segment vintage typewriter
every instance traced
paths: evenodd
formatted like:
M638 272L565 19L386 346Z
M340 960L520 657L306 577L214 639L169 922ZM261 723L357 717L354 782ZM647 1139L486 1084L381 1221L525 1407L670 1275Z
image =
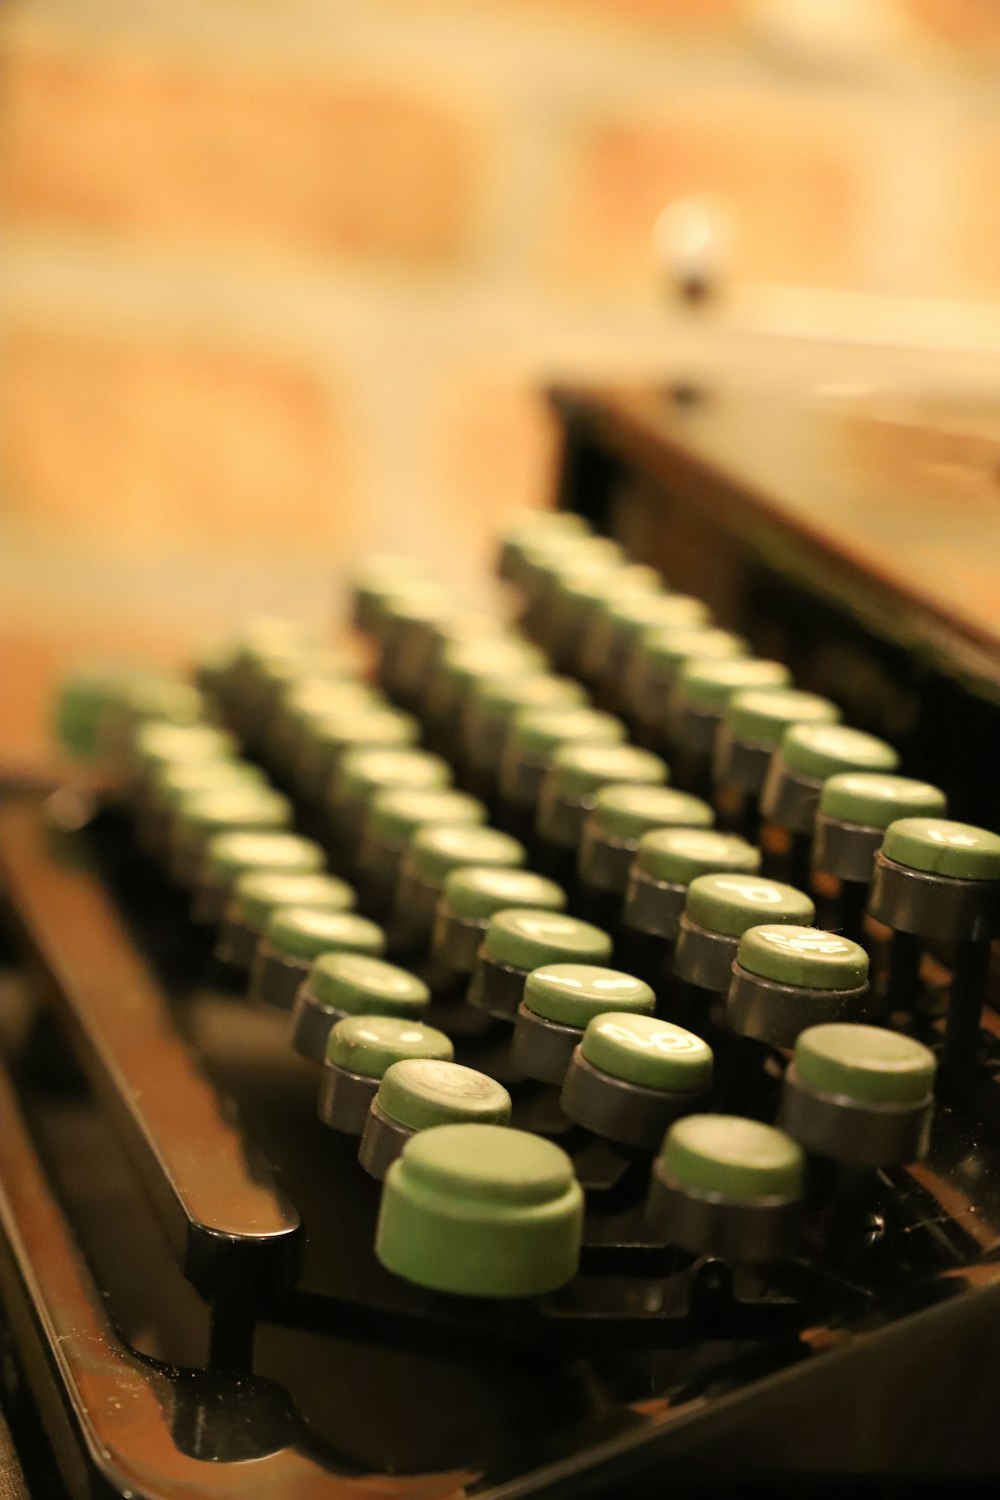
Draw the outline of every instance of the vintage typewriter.
M996 1473L995 1394L1000 1385L1000 1040L989 975L1000 880L997 444L981 432L965 441L931 418L687 381L641 392L555 391L566 442L557 509L514 521L501 540L496 610L458 599L406 559L374 559L356 579L350 640L318 641L294 621L259 621L177 681L131 672L78 675L58 703L61 739L77 756L66 777L5 786L0 821L6 940L0 1114L0 1284L3 1405L32 1496L455 1497L625 1495L796 1475L973 1476Z

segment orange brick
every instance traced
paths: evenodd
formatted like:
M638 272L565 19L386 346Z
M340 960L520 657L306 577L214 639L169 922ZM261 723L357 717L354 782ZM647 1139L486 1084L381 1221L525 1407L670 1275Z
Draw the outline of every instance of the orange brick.
M556 423L535 386L506 375L493 376L477 369L456 371L450 384L436 392L432 421L435 437L432 460L441 500L440 510L457 555L491 561L501 520L517 507L549 503L553 492L557 447Z
M474 145L462 120L435 102L384 84L251 75L164 57L16 52L8 59L0 131L2 181L8 222L52 224L166 240L358 257L385 257L420 263L455 255L463 246L472 208Z
M26 329L12 332L7 339L5 399L0 419L11 514L41 535L68 532L82 540L112 549L216 543L247 551L343 538L351 532L350 471L343 428L316 373L244 352L120 342L92 335Z
M754 279L841 283L854 277L858 239L866 203L863 136L850 117L825 108L752 96L701 94L696 102L680 104L659 119L615 119L592 130L572 181L568 213L556 243L555 269L591 283L648 284L655 273L651 231L659 211L672 199L689 195L718 195L731 203L737 220L736 275Z

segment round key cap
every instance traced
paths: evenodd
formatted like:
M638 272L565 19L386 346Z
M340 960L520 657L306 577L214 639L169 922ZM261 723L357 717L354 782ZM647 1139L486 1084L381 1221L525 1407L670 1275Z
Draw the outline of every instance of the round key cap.
M729 989L725 1020L734 1031L778 1047L791 1047L803 1029L826 1021L858 1021L864 1013L868 990L868 955L860 945L840 935L805 926L761 924L742 933Z
M426 716L430 724L446 735L447 742L457 749L457 731L466 703L474 699L486 684L519 675L532 676L543 672L548 664L537 646L520 637L501 636L493 639L452 643L445 648L429 683L426 698Z
M798 1143L782 1131L756 1121L718 1114L691 1114L671 1125L653 1170L648 1215L651 1230L665 1241L700 1255L711 1254L732 1262L764 1262L786 1256L792 1249L798 1209L804 1186L804 1156Z
M837 724L799 723L787 729L779 747L773 754L761 795L761 812L766 819L792 832L807 833L811 831L824 782L834 775L850 771L895 772L899 758L897 752L885 742L865 733Z
M481 945L468 995L468 1003L497 1017L513 1021L522 999L525 981L530 971L543 965L564 962L604 965L611 958L612 945L609 936L599 928L560 913L534 910L510 909L498 912L491 917Z
M559 656L566 661L568 669L582 675L587 674L591 661L599 667L603 655L604 616L611 600L644 595L661 595L664 591L663 581L656 569L644 564L624 564L617 567L588 570L569 574L560 579L553 607L557 612Z
M241 785L226 785L210 791L190 792L183 796L175 808L170 830L170 873L181 884L192 888L197 881L205 851L212 837L225 831L273 831L287 829L293 820L293 808L289 799L268 786L249 783Z
M538 543L539 538L547 535L557 542L561 538L586 535L590 529L584 517L575 512L543 510L523 512L507 525L501 535L498 571L500 577L516 583L523 582L521 565L526 551Z
M584 707L588 702L586 690L574 679L541 672L491 678L474 684L462 707L460 736L463 756L467 764L481 770L495 766L498 751L515 716L523 709L554 709Z
M689 658L682 664L670 694L668 710L668 727L671 737L688 752L700 756L712 755L717 730L723 719L730 701L735 694L750 688L784 688L790 681L789 669L781 663L752 657L736 657L726 658Z
M610 690L615 701L624 702L625 679L632 654L645 634L654 629L700 628L708 624L709 608L699 599L686 595L659 591L635 594L613 594L599 605L584 643L583 660L584 675L602 683L605 688Z
M473 973L476 955L490 918L495 912L511 908L532 908L562 912L568 902L565 893L554 881L528 871L495 867L468 866L449 872L435 911L432 950L433 956L454 973Z
M669 774L665 761L651 752L629 745L609 745L577 744L563 746L555 755L542 783L536 818L536 828L539 835L557 847L575 849L579 843L586 814L595 804L597 795L602 787L610 784L661 785L667 781Z
M374 709L390 709L390 704L373 687L360 681L308 676L292 684L274 711L267 733L266 742L271 760L286 775L290 775L306 756L317 726L321 727L327 719Z
M352 622L358 630L376 633L383 620L385 603L403 586L426 576L423 564L408 556L385 554L375 554L363 560L353 579L351 593L351 612Z
M73 757L92 760L103 752L105 728L109 715L121 701L127 682L137 668L124 665L98 665L76 668L60 685L55 702L55 731L59 746Z
M530 972L525 982L522 1002L518 1009L510 1059L524 1075L551 1084L561 1084L574 1052L591 1018L607 1010L652 1013L656 997L649 985L629 974L599 966L576 964L547 964Z
M875 856L882 844L885 829L897 819L925 816L940 817L946 813L946 800L942 792L930 784L883 773L848 772L832 776L823 784L814 830L812 862L814 868L847 881L868 885L872 877Z
M721 659L747 655L749 645L743 638L727 631L703 627L657 627L643 632L632 651L625 677L625 699L636 719L652 732L662 736L668 727L668 706L669 696L682 665L690 659Z
M481 801L465 793L452 790L418 791L391 789L375 793L363 824L358 853L358 864L363 876L366 903L377 913L390 912L394 904L396 888L405 852L417 829L431 825L483 825L487 817L487 809Z
M132 753L135 736L144 723L168 721L180 725L192 725L204 718L206 706L202 693L193 684L153 673L138 673L125 681L117 698L109 707L102 725L102 733L113 755L129 758Z
M338 711L325 716L312 724L293 771L293 779L300 795L313 803L321 803L337 766L348 751L363 748L412 748L419 737L419 725L413 717L397 709L376 706L355 711Z
M441 757L419 749L396 750L363 748L347 751L335 768L328 786L325 810L342 856L349 862L356 857L364 819L372 798L381 790L439 790L447 787L452 778L451 768Z
M756 874L760 865L760 851L737 836L699 827L670 827L649 831L639 840L628 878L623 915L624 925L669 942L676 938L691 883L700 876L712 873Z
M389 1016L369 1015L351 1015L337 1022L329 1033L319 1092L318 1115L323 1123L344 1133L360 1136L383 1075L391 1065L409 1057L452 1061L453 1045L443 1033L421 1022Z
M920 1042L899 1033L866 1025L833 1023L814 1026L802 1032L796 1041L794 1055L783 1084L780 1124L809 1151L836 1160L874 1167L904 1165L926 1156L933 1111L933 1093L936 1070L935 1056Z
M189 795L198 792L207 792L251 785L261 787L267 786L266 778L258 766L244 760L227 756L223 758L154 764L150 768L148 781L137 798L136 812L138 837L143 850L158 856L168 856L179 834L179 813Z
M282 907L311 907L335 911L347 911L354 906L356 898L353 888L342 880L328 874L300 874L268 869L248 870L237 876L226 906L216 948L217 957L222 961L243 970L249 970L260 938L274 911Z
M839 708L827 698L789 688L752 688L739 691L730 698L717 733L713 761L713 778L717 784L734 787L748 794L758 795L763 787L772 754L790 726L803 723L833 724L843 717Z
M368 1114L359 1149L359 1162L376 1180L381 1180L414 1133L442 1125L465 1124L509 1125L512 1104L508 1090L487 1075L454 1062L412 1058L393 1064L385 1073Z
M583 884L593 890L622 893L628 884L630 867L642 840L651 830L672 827L710 827L715 817L714 810L700 798L665 787L612 784L598 789L583 824L577 869Z
M386 942L384 931L373 922L352 912L341 912L317 908L280 908L272 914L255 954L250 981L250 998L275 1009L290 1010L314 959L327 952L348 950L378 957L384 950Z
M225 760L234 758L237 752L236 741L230 733L214 725L202 722L181 724L163 720L152 720L141 725L134 738L133 751L134 759L141 775L147 776L157 767Z
M590 1020L568 1065L561 1100L565 1112L573 1120L600 1135L637 1149L655 1152L668 1125L681 1114L702 1106L712 1083L712 1051L703 1040L680 1027L646 1014L614 1009Z
M479 1297L525 1297L549 1292L571 1280L577 1269L582 1231L583 1196L568 1156L556 1145L539 1137L495 1125L463 1124L444 1126L415 1135L386 1176L376 1238L376 1255L387 1269L419 1285L440 1291Z
M406 943L421 943L431 938L436 907L448 874L465 866L520 867L526 862L526 850L519 841L495 829L466 825L431 825L416 831L402 862L396 896L396 920L400 941Z
M610 715L593 709L564 707L560 709L527 709L518 711L501 752L499 779L502 795L516 807L533 808L537 800L545 773L557 752L563 745L622 743L625 738L625 727L620 720Z
M1000 885L1000 837L988 830L940 818L907 818L891 823L886 831L882 848L876 855L868 906L870 914L898 932L953 944L952 971L944 1056L950 1066L964 1066L974 1061L980 1043L979 1022L987 985L991 939L996 932ZM894 989L895 974L890 976L890 990Z
M269 870L297 874L318 872L325 864L325 856L320 846L311 840L285 832L249 832L237 831L217 835L209 840L197 879L193 907L194 920L206 923L218 923L222 918L227 901L237 878L249 870Z
M806 894L788 885L761 877L732 873L701 875L690 883L684 912L680 921L674 964L675 972L687 982L719 994L726 994L729 990L732 962L736 957L740 938L747 929L764 923L808 926L815 917L814 903Z
M303 1056L320 1064L325 1056L329 1034L334 1024L348 1015L385 1015L419 1022L429 1003L430 993L426 983L408 971L363 953L337 951L323 953L314 961L298 990L294 1004L291 1038L293 1047Z
M872 915L892 928L924 937L959 942L976 941L990 934L995 922L996 883L1000 880L1000 836L975 826L937 818L907 818L892 823L885 832L882 848L876 857L869 909Z

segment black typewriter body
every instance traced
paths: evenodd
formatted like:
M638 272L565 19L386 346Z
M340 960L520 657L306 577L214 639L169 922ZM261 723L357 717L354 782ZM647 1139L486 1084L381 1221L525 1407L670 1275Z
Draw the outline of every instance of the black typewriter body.
M316 1071L287 1048L287 1016L251 1010L180 895L137 849L123 809L76 786L8 786L0 803L0 842L6 915L0 1126L0 1291L4 1404L34 1495L334 1497L581 1496L744 1484L805 1474L834 1483L848 1475L983 1478L1000 1470L995 1411L1000 1371L1000 1022L987 1007L978 1066L940 1081L930 1155L919 1167L873 1172L845 1211L816 1219L796 1259L752 1279L647 1241L633 1172L592 1152L577 1168L602 1184L589 1201L580 1274L567 1288L527 1307L425 1293L385 1272L371 1250L379 1187L358 1168L355 1143L316 1120ZM782 414L686 388L626 397L557 392L566 441L559 500L622 541L631 557L661 566L671 586L702 594L722 623L744 631L758 651L788 661L800 686L838 698L849 721L897 744L904 770L944 787L954 816L1000 828L994 768L1000 748L1000 597L977 611L884 571L861 529L805 522L781 501L812 469L792 404ZM946 956L927 969L906 1024L928 1042L940 1035ZM893 485L857 455L822 471L831 502ZM767 1119L778 1084L763 1077L747 1107ZM456 1038L456 1056L489 1070L475 1039ZM936 524L925 475L920 514L933 550ZM784 433L798 456L771 469ZM515 1106L530 1126L536 1102Z

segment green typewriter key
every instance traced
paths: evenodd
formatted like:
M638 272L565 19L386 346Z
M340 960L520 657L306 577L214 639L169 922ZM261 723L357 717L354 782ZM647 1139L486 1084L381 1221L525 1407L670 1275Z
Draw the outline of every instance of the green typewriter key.
M590 1021L571 1058L560 1098L564 1112L577 1123L618 1144L645 1152L656 1152L669 1125L680 1116L704 1106L711 1086L714 1057L708 1045L700 1038L678 1026L651 1016L624 1011L601 1014Z
M582 571L613 570L619 568L624 560L621 546L609 537L585 536L566 541L556 547L547 544L533 548L526 555L528 574L526 590L527 605L521 622L526 633L548 651L554 643L553 626L558 617L558 595L562 580L570 576L578 576Z
M640 840L628 878L623 914L624 926L665 943L676 941L692 881L709 874L731 874L740 877L754 877L760 868L760 851L735 835L724 834L705 826L675 826L659 828L644 834Z
M802 1031L812 1026L834 1021L855 1022L864 1017L868 992L868 955L860 945L839 935L806 926L764 924L746 930L740 938L726 1004L726 1022L733 1031L779 1048L791 1048Z
M191 665L191 675L195 683L210 703L219 705L223 702L227 679L235 669L239 648L239 642L231 639L214 639L199 647Z
M425 697L424 714L429 739L452 758L461 758L461 726L466 704L488 683L518 675L526 676L542 673L548 663L538 647L523 638L507 635L494 638L450 643L444 650Z
M344 881L327 873L293 874L269 870L250 870L238 876L226 906L216 946L216 955L221 961L244 971L250 970L258 944L274 912L283 907L305 907L333 911L349 911L356 903L354 889Z
M731 1263L766 1263L786 1258L793 1252L804 1187L805 1156L797 1142L780 1130L757 1121L719 1114L691 1114L671 1125L653 1169L648 1206L648 1228L658 1239L699 1256L710 1255Z
M421 1021L430 1001L430 990L418 977L396 966L361 952L325 952L315 959L297 993L293 1008L291 1040L294 1049L309 1060L321 1064L325 1058L330 1031L337 1022L351 1015L371 1015L392 1016L405 1021Z
M632 718L642 731L643 742L657 745L666 742L669 730L669 702L676 680L685 663L690 660L721 660L747 656L749 645L741 636L720 629L701 627L673 627L658 627L645 631L636 643L625 674L625 699Z
M755 799L762 791L772 756L790 725L806 723L832 724L840 722L841 710L830 700L814 694L789 688L752 688L739 691L730 698L717 732L713 757L713 779L718 786L730 786Z
M164 764L151 768L149 784L136 808L138 841L146 852L165 857L178 836L180 810L191 794L219 791L248 786L267 787L267 779L259 767L246 760L226 756L218 759Z
M823 784L814 826L811 860L813 870L836 878L842 883L838 905L839 926L848 936L861 937L868 890L873 874L875 857L882 844L886 828L893 822L910 816L946 817L947 805L943 792L926 783L882 773L848 772L833 776Z
M274 756L284 703L302 682L315 680L336 681L346 688L360 689L363 695L366 686L358 680L359 663L345 651L337 651L326 648L312 648L295 655L283 656L261 664L258 670L258 683L254 694L255 716L253 743L261 757L270 761Z
M373 798L380 792L388 790L437 791L447 788L452 780L452 769L441 757L420 749L398 749L365 748L347 751L334 771L329 785L324 809L325 819L337 846L339 859L349 867L356 862L365 817Z
M667 713L668 737L691 762L701 768L711 764L717 732L724 719L729 703L735 694L751 688L786 688L790 682L790 673L785 664L748 656L718 659L690 658L682 665L670 694Z
M702 600L684 594L661 592L647 592L635 595L615 595L605 601L595 614L583 650L584 677L600 686L602 698L615 708L623 711L628 708L626 681L631 660L645 634L656 629L702 629L708 626L710 612Z
M267 870L289 874L311 874L322 870L325 864L323 849L313 841L287 832L246 832L241 830L217 835L209 841L195 885L192 912L195 922L216 925L222 920L227 902L238 877L246 872Z
M361 1014L349 1016L335 1023L329 1032L319 1091L318 1116L324 1124L340 1132L360 1137L381 1080L388 1068L399 1061L411 1058L453 1061L452 1042L441 1032L421 1022L399 1017Z
M358 1152L359 1163L375 1180L382 1180L409 1140L418 1132L443 1125L472 1124L506 1126L510 1121L512 1102L506 1089L486 1074L453 1062L411 1057L394 1064L384 1074L366 1120Z
M582 685L574 679L541 672L531 672L486 679L473 685L462 704L459 733L463 766L476 790L481 789L484 795L492 795L496 788L498 777L498 760L516 715L523 709L575 708L588 706L588 695Z
M102 733L105 752L125 771L135 772L134 748L136 737L144 724L167 721L180 725L193 725L205 719L206 703L201 691L190 683L174 678L150 673L137 675L124 684L122 691L115 703L109 707L102 723Z
M785 1074L778 1123L810 1153L844 1163L875 1168L907 1165L922 1160L927 1152L934 1105L935 1057L922 1043L895 1032L866 1025L831 1023L808 1028L797 1039L792 1062Z
M310 742L313 726L322 724L324 720L345 713L353 713L379 708L389 708L388 702L369 684L356 680L309 675L295 682L277 706L268 730L268 745L270 761L286 780L291 780L295 769Z
M314 726L329 718L336 718L338 714L356 714L370 708L389 708L388 699L367 683L344 678L328 678L324 676L304 676L289 689L276 709L270 731L270 746L271 762L286 781L294 781L298 766L307 756Z
M218 834L230 831L277 831L289 829L293 819L293 808L289 799L268 786L249 783L190 793L182 797L174 811L169 852L169 866L172 877L183 886L194 889L209 841Z
M656 998L652 989L639 978L616 970L590 964L546 964L528 973L517 1014L511 1048L511 1061L524 1076L555 1085L561 1085L575 1050L592 1018L607 1011L652 1014Z
M906 818L890 824L876 858L868 908L871 916L898 932L952 945L953 965L944 1054L949 1065L960 1066L974 1062L978 1050L980 1018L985 995L991 938L996 934L998 900L1000 896L1000 836L975 826L937 818Z
M109 717L121 701L127 682L136 674L135 666L109 665L78 668L69 674L61 684L55 700L55 734L59 746L75 759L96 760L105 753L105 731Z
M492 915L480 947L467 998L469 1004L499 1019L513 1022L518 1012L528 974L538 967L552 963L567 962L604 965L611 959L612 943L608 934L590 924L560 913L537 910L509 909Z
M420 828L431 825L481 825L486 822L487 810L483 803L466 793L453 790L423 791L392 789L375 793L363 823L358 854L359 878L364 891L365 904L378 914L389 914L392 910L402 862L410 842Z
M774 751L761 795L760 808L764 819L794 834L811 834L824 783L833 775L849 771L894 772L898 764L898 754L889 744L866 733L835 724L801 723L787 729L778 748Z
M571 1281L578 1267L583 1223L583 1195L569 1157L554 1143L522 1131L494 1125L462 1124L442 1126L416 1134L389 1170L384 1185L375 1246L377 1258L391 1272L430 1290L480 1298L534 1297L554 1290Z
M672 827L707 828L714 822L715 812L704 800L668 787L612 784L599 789L584 821L578 855L578 873L583 891L621 898L628 887L630 870L642 840L650 831Z
M527 908L562 912L567 904L566 893L553 881L530 871L497 867L464 866L447 874L436 909L432 941L432 956L446 969L455 974L471 974L475 968L477 953L491 918L496 912L512 908Z
M377 674L378 683L392 700L412 710L420 703L433 653L436 628L456 611L456 600L449 590L435 583L427 582L408 587L405 592L392 597L386 602L381 630L381 646Z
M383 622L386 601L410 584L426 580L427 574L423 564L410 556L389 554L376 554L363 560L352 581L350 609L351 622L359 631L378 635Z
M603 654L590 644L591 631L603 632L601 618L612 600L643 595L658 595L664 593L663 579L656 569L647 565L626 563L616 567L572 573L561 577L554 606L558 646L553 655L573 675L582 676L593 649L595 660L599 663Z
M586 707L525 709L518 712L504 742L500 757L499 780L500 793L512 816L522 822L532 821L545 774L559 749L570 744L611 744L624 742L626 735L624 723L612 716Z
M509 835L492 828L469 825L433 825L417 830L402 861L396 895L394 936L401 946L428 944L432 936L436 908L449 873L464 866L487 866L512 869L523 867L527 857L524 846Z
M568 668L575 657L577 644L575 618L578 612L578 588L590 589L626 569L621 557L600 554L595 557L582 550L580 555L573 554L563 563L542 571L538 578L540 591L532 621L534 638L543 644L550 659L559 668Z
M178 765L195 764L235 758L238 753L237 742L229 732L214 725L203 722L179 724L163 720L151 720L139 727L134 738L133 755L141 787L146 787L154 778L160 768Z
M686 982L719 995L728 994L733 963L737 956L740 939L748 929L762 924L808 926L814 920L815 907L808 895L786 884L756 876L737 873L721 873L696 877L690 884L684 911L681 917L674 957L674 972Z
M498 576L512 583L519 584L523 582L522 564L525 552L538 544L540 538L547 536L557 543L561 539L587 535L591 531L583 515L570 511L539 510L520 513L502 532L497 568Z
M595 806L598 793L605 785L627 783L646 787L663 785L669 778L668 766L658 755L631 745L568 744L557 751L543 780L536 813L536 830L541 839L558 849L576 852L580 843L586 814Z
M457 647L514 638L504 617L486 610L460 607L428 626L429 639L425 665L415 710L422 719L426 719L432 695L437 692L446 656Z
M135 739L133 754L135 773L133 792L133 807L141 844L157 822L158 787L172 768L234 762L238 752L236 741L228 732L206 723L179 725L157 720L142 726ZM144 847L153 848L153 839Z
M399 709L375 707L353 711L335 711L310 724L308 736L300 749L297 761L292 770L292 780L299 797L315 806L321 806L339 763L349 750L364 748L413 748L420 736L420 726L412 716Z
M232 670L227 676L224 698L226 716L246 743L255 741L260 731L264 715L263 710L267 695L266 672L282 662L300 662L306 654L319 648L313 631L301 621L280 619L261 619L250 623L239 642Z
M379 957L384 951L386 942L383 930L373 922L354 913L320 908L294 908L280 908L272 914L256 951L251 972L249 995L251 999L274 1009L291 1011L298 990L315 959L327 952L348 951Z

